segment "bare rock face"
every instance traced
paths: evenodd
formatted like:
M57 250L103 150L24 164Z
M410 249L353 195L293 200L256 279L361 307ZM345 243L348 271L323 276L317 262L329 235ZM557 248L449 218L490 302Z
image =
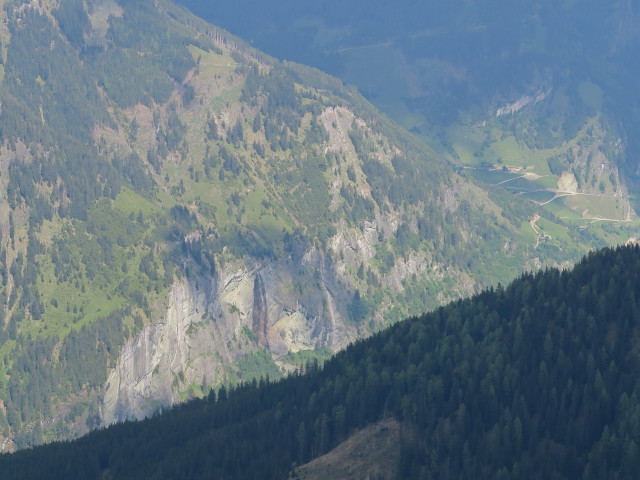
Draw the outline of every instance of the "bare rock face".
M574 175L570 172L563 172L559 179L557 183L558 188L561 192L574 193L578 192L578 183Z
M229 360L229 353L225 348L225 339L233 335L234 325L230 322L215 322L212 318L215 311L206 309L214 306L210 299L215 298L216 286L214 282L202 286L184 280L175 284L171 290L167 312L160 322L145 326L140 334L125 345L117 365L109 374L101 412L103 423L107 424L133 417L138 418L143 417L164 405L172 404L179 400L179 391L175 388L186 380L184 374L186 365L191 376L202 375L206 372L215 372L225 357Z
M266 295L264 283L260 274L259 273L255 276L253 294L252 330L260 346L268 349L268 342L267 338L268 332L268 317Z
M344 292L339 286L329 263L320 251L313 249L305 255L301 266L286 262L252 265L240 262L227 266L214 278L182 279L171 288L166 313L157 323L146 325L140 333L125 345L116 365L109 374L101 407L101 421L105 425L131 418L142 418L164 407L186 399L195 389L221 383L229 379L238 361L263 349L277 364L286 353L323 347L335 351L343 348L356 337L355 329L345 323L346 314L336 305L345 305ZM300 286L312 280L316 283L306 289Z

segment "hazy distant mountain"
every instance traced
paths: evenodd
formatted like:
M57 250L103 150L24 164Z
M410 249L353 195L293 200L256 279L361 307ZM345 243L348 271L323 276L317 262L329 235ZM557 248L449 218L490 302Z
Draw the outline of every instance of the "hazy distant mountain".
M323 2L301 1L262 2L243 0L222 8L214 2L198 0L179 0L195 12L241 36L274 56L317 66L359 87L366 97L401 124L423 136L454 163L473 167L483 162L522 165L524 161L536 167L536 173L558 176L565 171L575 177L579 191L591 194L616 193L617 197L626 197L625 190L631 191L633 204L640 189L640 144L637 137L640 89L638 85L640 40L640 4L636 1L575 0L559 2L547 0L481 3L463 0L422 2L410 0L394 2L348 0ZM576 200L555 202L557 213L564 217L572 211L584 217L629 218L607 200L600 202ZM607 174L597 178L586 173L588 156L603 156L609 161L594 160ZM623 177L609 179L608 162L618 167ZM586 154L575 146L595 143L596 148ZM548 188L551 183L535 182L538 188ZM509 144L504 137L514 137ZM532 195L535 200L546 198Z

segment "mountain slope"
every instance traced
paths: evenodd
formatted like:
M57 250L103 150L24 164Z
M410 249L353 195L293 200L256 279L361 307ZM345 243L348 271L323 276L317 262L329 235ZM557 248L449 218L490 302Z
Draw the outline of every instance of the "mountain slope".
M502 2L487 8L465 0L450 2L363 2L356 0L319 4L309 1L284 1L275 6L252 0L243 0L224 10L203 0L180 0L193 11L247 39L274 56L317 66L359 87L367 98L405 127L420 134L441 153L491 185L521 176L523 167L541 177L509 182L505 187L586 228L595 228L590 219L616 221L633 219L639 185L638 176L637 108L640 97L637 85L638 3L631 1L580 0L560 3L547 0ZM577 185L569 190L561 180L563 172L574 177ZM504 167L518 173L509 177L500 171Z
M637 245L590 254L571 271L548 270L523 276L506 287L498 287L417 318L409 319L354 345L329 360L322 370L312 366L307 374L293 376L271 384L255 382L181 406L157 418L114 426L70 443L56 444L0 457L0 465L7 478L41 478L43 473L75 478L285 478L293 464L315 458L347 439L353 431L390 416L400 420L400 453L388 458L388 464L398 466L398 478L634 478L637 471L638 368L638 332L636 299L639 287L640 249Z
M211 388L268 374L273 378L295 369L311 358L324 359L352 342L406 316L418 313L540 265L570 262L589 247L620 240L619 231L597 236L517 198L486 190L380 114L354 90L314 69L275 60L167 1L70 0L33 2L7 1L0 16L2 50L0 182L3 199L0 203L2 300L0 338L0 446L11 449L74 436L100 425L151 414L167 405L206 394Z

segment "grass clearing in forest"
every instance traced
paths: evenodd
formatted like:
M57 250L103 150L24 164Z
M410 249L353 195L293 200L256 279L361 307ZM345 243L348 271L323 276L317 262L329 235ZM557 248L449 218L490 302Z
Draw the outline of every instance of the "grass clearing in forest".
M119 194L113 202L113 208L126 216L130 215L132 213L137 216L140 211L146 217L152 217L161 213L161 209L149 200L126 187L123 186Z
M536 202L543 203L548 201L555 197L555 193L550 191L544 190L535 190L521 194L522 197L532 200Z
M483 169L477 168L479 169L465 169L464 171L472 176L477 179L485 183L490 186L495 185L501 184L504 182L514 179L518 177L518 175L507 171L499 170L493 170Z
M524 222L520 225L520 231L522 235L522 240L527 243L535 244L538 237L538 234L534 230L530 222Z
M623 220L623 213L619 207L619 201L615 197L611 197L588 195L572 195L566 199L567 204L573 209L582 213L583 217L588 218L600 218L614 220Z
M259 232L263 235L268 242L277 242L282 239L282 231L291 229L291 225L286 220L286 216L275 211L275 206L268 202L265 190L256 188L249 192L245 200L245 215L247 215L247 225L254 225Z
M227 73L234 70L237 65L236 61L229 55L225 53L221 54L211 51L205 51L193 45L187 47L195 62L199 61L199 66L200 74L206 77L211 77L221 73Z
M569 244L573 244L573 240L570 236L568 232L567 227L554 223L544 218L540 218L536 225L541 232L542 233L550 235L554 241L558 241Z
M91 325L94 321L109 314L125 304L124 298L106 295L104 291L92 287L92 283L88 281L83 281L84 292L79 291L72 282L64 282L56 283L55 278L49 283L48 279L38 284L46 310L44 328L41 322L30 322L27 331L34 334L48 336L58 336L63 339L72 330L77 330L85 326Z

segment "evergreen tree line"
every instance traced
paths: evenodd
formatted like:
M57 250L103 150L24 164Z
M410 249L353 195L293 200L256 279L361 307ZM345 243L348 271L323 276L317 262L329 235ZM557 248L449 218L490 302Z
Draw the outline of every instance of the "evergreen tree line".
M105 384L107 377L107 370L104 366L116 363L117 355L128 333L123 319L132 312L128 310L118 310L88 326L73 331L62 340L55 336L33 340L18 335L16 340L21 347L19 355L8 370L9 379L7 389L7 396L4 400L5 412L0 411L0 427L10 425L14 430L23 432L13 441L21 447L38 444L43 442L41 424L42 420L51 416L52 408L55 402L83 389L93 391Z
M400 456L388 462L398 462L400 479L491 478L634 479L640 466L639 444L640 440L640 367L637 299L640 293L640 247L632 246L593 252L570 271L551 270L522 276L507 287L500 286L417 318L408 319L368 339L357 342L328 361L323 368L310 364L306 372L272 383L267 379L227 388L142 422L126 422L67 443L57 443L0 457L3 478L155 478L286 479L294 465L304 463L332 449L357 429L392 415L401 422Z

